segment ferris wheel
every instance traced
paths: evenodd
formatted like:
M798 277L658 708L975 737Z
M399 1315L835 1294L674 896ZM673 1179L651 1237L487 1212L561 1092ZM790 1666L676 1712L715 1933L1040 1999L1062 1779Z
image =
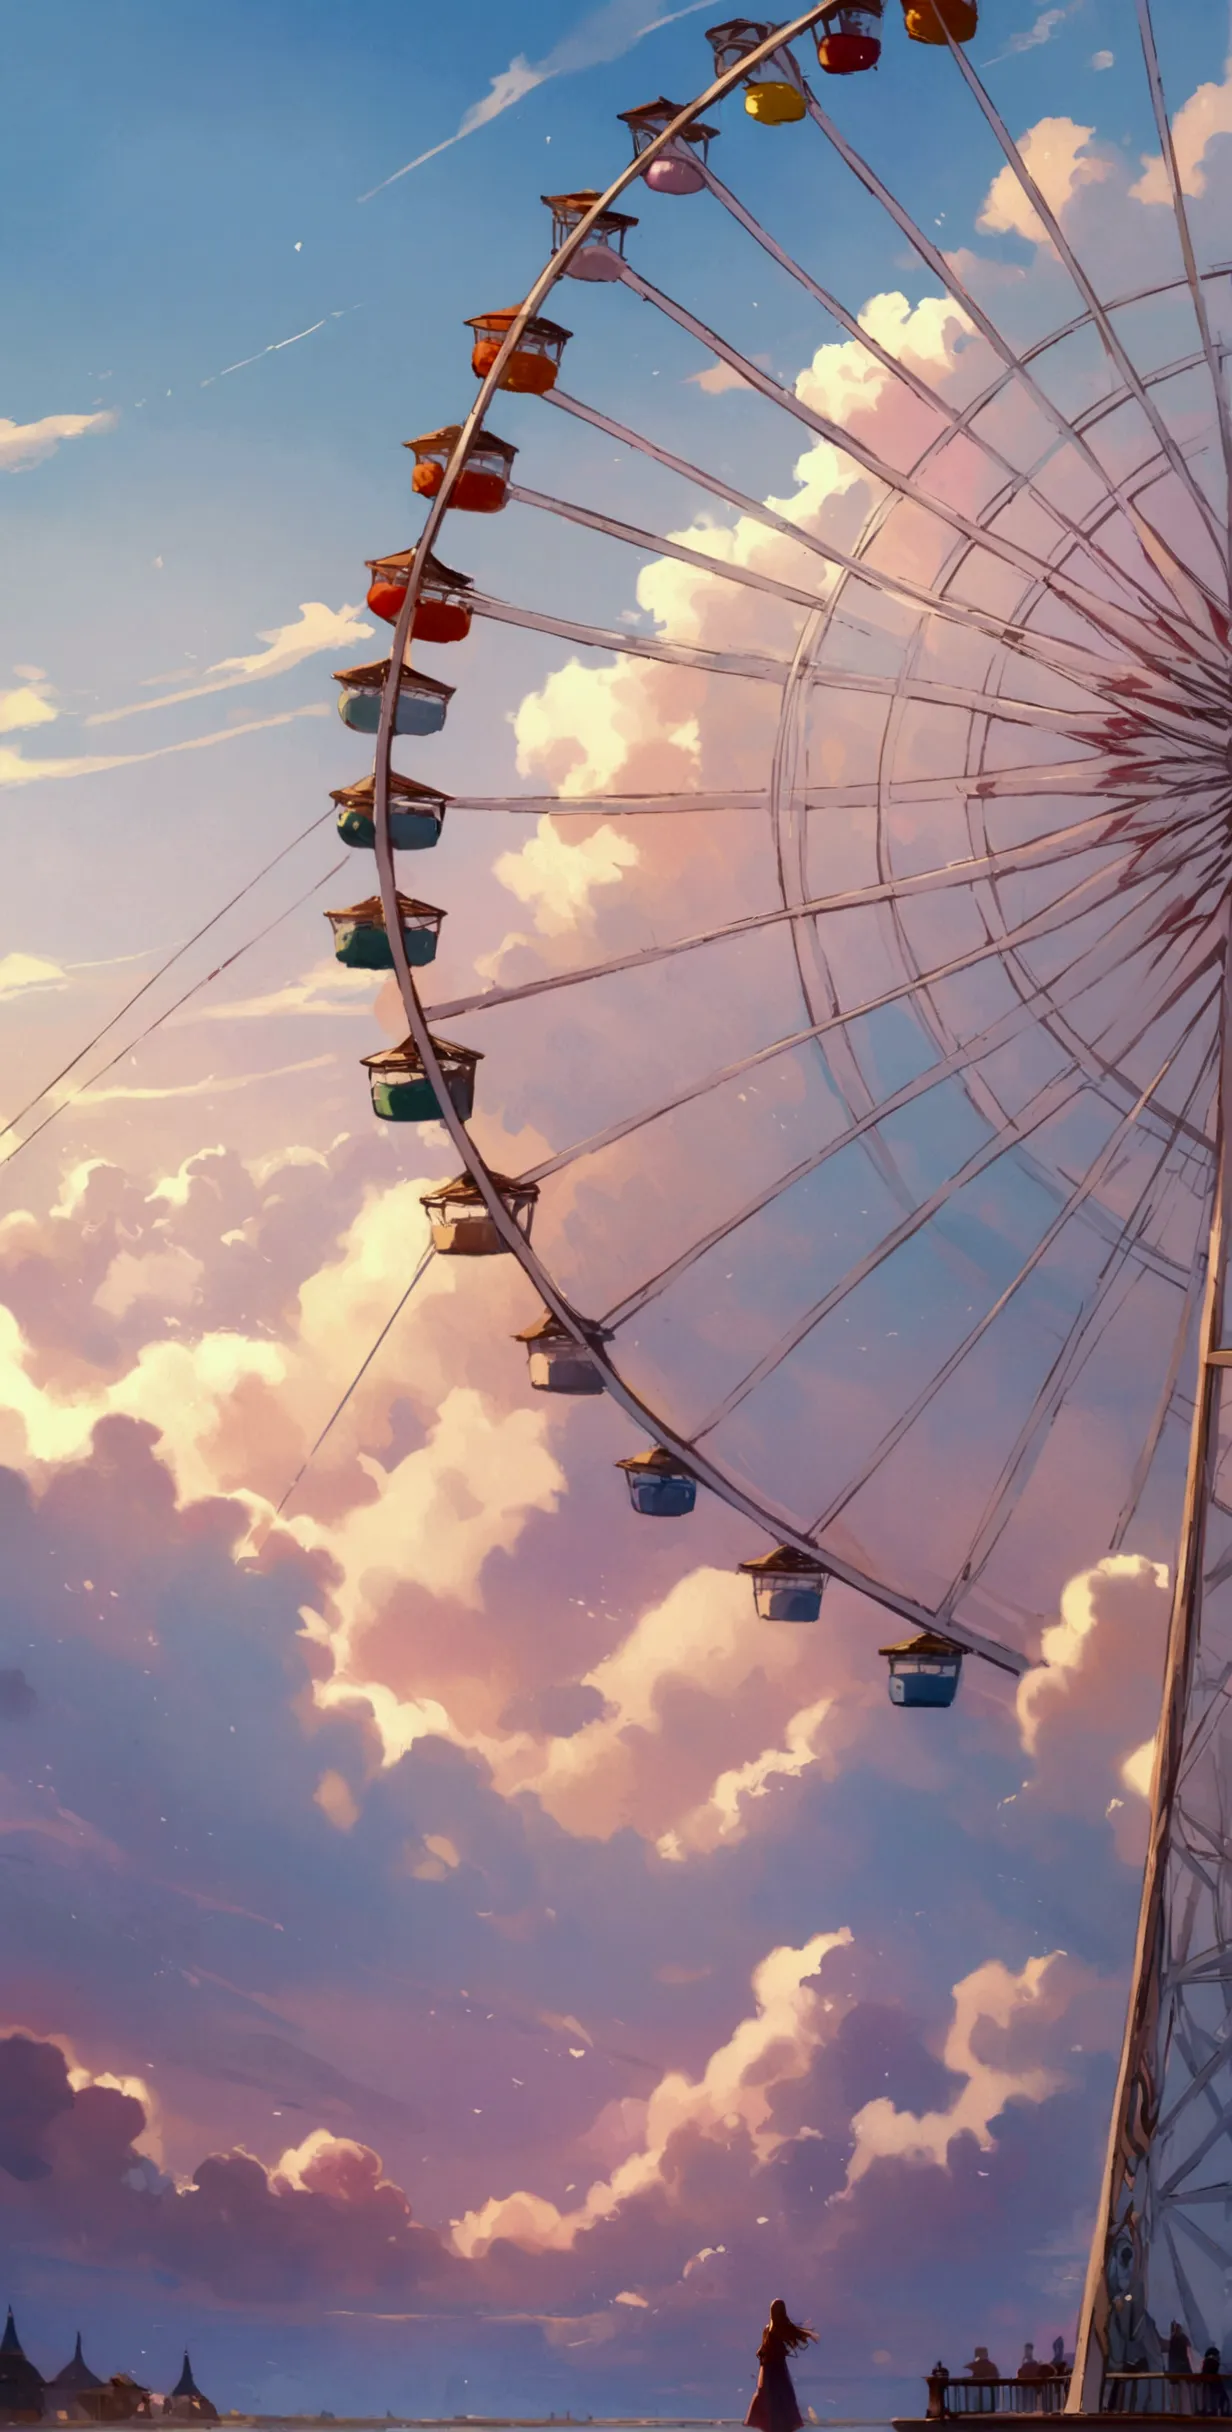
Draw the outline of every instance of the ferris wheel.
M551 196L552 254L522 303L469 317L479 394L461 418L408 442L427 516L415 545L371 561L370 607L394 627L388 659L338 673L346 725L376 738L373 770L335 793L343 840L375 855L380 894L330 915L343 962L396 972L409 1034L365 1060L381 1120L443 1123L462 1170L424 1200L436 1253L517 1258L538 1300L521 1334L534 1390L614 1397L649 1442L621 1462L637 1515L686 1521L701 1491L718 1495L759 1533L743 1566L768 1621L816 1622L828 1582L856 1591L908 1633L883 1650L898 1706L949 1706L970 1655L1019 1674L1068 1574L1146 1531L1177 1557L1134 1988L1070 2408L1114 2409L1164 2362L1156 2326L1177 2315L1202 2346L1232 2330L1232 1782L1222 1716L1232 1682L1232 1552L1219 1466L1228 1176L1231 424L1224 373L1230 264L1200 261L1173 144L1148 0L1135 8L1168 201L1173 257L1127 293L1100 292L967 57L975 0L902 0L903 36L944 59L1069 283L1066 316L1040 333L996 317L843 131L841 79L871 70L891 29L881 0L828 0L779 27L739 18L709 31L715 72L693 99L623 109L633 156L607 187ZM412 645L460 641L478 619L513 625L656 675L676 707L674 785L461 801L393 764L394 739L439 733L456 689L412 663ZM431 848L467 807L585 821L630 839L631 909L597 921L593 955L482 976L460 997L430 994L442 911L399 889L395 856ZM800 447L835 451L859 517L794 512L669 447L649 396L635 425L584 399L585 346L544 309L575 280L641 302L777 416ZM887 344L737 196L711 160L725 102L855 181L936 281L965 343L934 369ZM738 262L756 248L864 358L896 413L838 420L805 378L790 386L649 276L654 211L688 201ZM484 593L437 552L464 555L469 516L513 511L550 573L554 529L581 533L609 590L615 556L676 570L692 614L610 625ZM684 536L624 515L616 467L646 472L638 494L690 499ZM546 1144L518 1174L484 1153L495 1119ZM567 423L576 498L546 489ZM487 425L509 396L522 397L517 445Z

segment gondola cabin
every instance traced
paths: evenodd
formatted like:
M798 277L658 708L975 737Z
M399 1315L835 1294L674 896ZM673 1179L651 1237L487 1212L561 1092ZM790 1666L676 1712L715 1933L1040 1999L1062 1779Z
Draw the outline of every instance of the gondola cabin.
M439 838L450 796L391 770L389 777L388 806L390 845L396 851L410 851L434 848ZM375 778L369 775L354 785L332 790L331 797L338 810L337 831L342 841L350 847L375 849Z
M425 1071L415 1041L409 1037L396 1047L387 1049L361 1059L369 1073L373 1110L380 1119L393 1122L423 1122L440 1120L440 1101ZM433 1043L447 1096L462 1119L467 1120L473 1111L476 1066L482 1054L434 1037Z
M777 126L799 122L806 114L806 99L791 54L785 49L760 62L745 80L745 112L759 123ZM714 51L716 73L723 74L767 40L776 30L773 24L737 18L707 30L706 38Z
M624 1458L616 1465L625 1472L633 1510L642 1516L680 1518L692 1513L696 1504L697 1480L690 1470L664 1447L656 1447L651 1453Z
M740 1563L740 1571L752 1579L757 1613L766 1620L791 1623L814 1623L819 1617L822 1598L829 1574L822 1563L799 1548L783 1545L767 1555Z
M352 907L325 913L333 931L335 960L351 969L392 970L393 958L381 897L376 895ZM399 893L397 898L403 943L409 965L423 968L435 959L443 911Z
M917 43L947 48L947 31L956 43L965 44L972 40L978 29L978 0L903 0L905 27L909 38Z
M585 1347L577 1342L564 1324L546 1309L541 1318L514 1338L526 1346L528 1357L529 1381L533 1389L554 1394L577 1396L595 1396L604 1393L604 1380ZM595 1338L601 1342L610 1339L608 1335L598 1331Z
M696 156L699 152L703 164L718 130L699 121L690 122L642 172L647 187L654 192L680 196L691 195L703 190L707 180ZM682 106L663 97L618 115L630 130L635 160L681 113Z
M625 240L628 230L638 225L636 218L613 209L599 213L583 245L572 255L564 274L582 281L610 283L621 279ZM601 200L598 190L590 189L564 195L540 197L552 214L552 252L558 252L584 217Z
M938 1633L928 1631L879 1651L888 1664L888 1692L891 1703L901 1707L948 1707L954 1703L960 1678L964 1650Z
M470 578L443 565L429 552L411 626L411 637L425 642L446 643L463 640L470 631L472 611L467 596L473 588ZM366 561L372 580L366 596L367 604L374 614L393 625L404 603L417 552L414 546L374 561Z
M545 318L533 317L524 326L497 385L514 393L546 394L556 383L560 362L571 332ZM520 311L520 306L473 317L465 324L475 332L471 361L476 378L484 379L492 367Z
M865 72L876 67L880 59L883 0L840 0L840 4L829 9L816 29L817 54L820 67L826 74L843 75Z
M515 446L481 430L470 442L449 502L451 507L470 512L491 513L504 509L514 460L518 451ZM402 443L416 456L411 485L417 496L434 497L443 485L447 467L461 436L462 425L453 425Z
M428 1215L432 1246L441 1255L486 1256L508 1253L509 1245L495 1222L476 1182L466 1173L449 1184L423 1195L420 1202ZM518 1182L491 1170L488 1180L519 1231L528 1239L540 1190L534 1182Z
M444 726L448 705L455 689L404 665L400 675L393 730L395 734L422 737L439 732ZM391 662L385 661L334 672L334 680L343 687L339 700L339 714L352 731L373 735L378 731L382 694Z

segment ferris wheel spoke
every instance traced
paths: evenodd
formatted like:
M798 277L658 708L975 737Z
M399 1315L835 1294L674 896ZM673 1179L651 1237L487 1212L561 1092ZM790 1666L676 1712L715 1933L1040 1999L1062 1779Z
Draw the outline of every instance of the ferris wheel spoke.
M1183 453L1126 350L1089 277L970 61L946 29L952 56L1004 154L1011 171L1046 232L1086 306L1109 357L1146 418L1175 475L1185 488L1209 533L1226 573L1229 567L1228 534L1220 529L1209 500L1198 484Z
M810 115L856 178L880 203L1016 379L1021 383L1062 440L1073 447L1110 497L1116 498L1115 488L1094 450L1034 377L1023 358L1017 355L938 249L820 107L810 89L807 104ZM1170 434L1160 422L1109 321L1107 311L1076 264L1062 235L960 47L953 43L947 32L947 40L994 129L1010 163L1041 218L1065 259L1086 307L1086 315L1097 328L1128 386L1140 394L1153 428L1170 461L1175 456L1187 489L1194 485ZM1203 500L1204 521L1209 513Z
M1232 427L1225 384L1215 346L1198 266L1162 81L1149 0L1137 0L1139 31L1161 153L1169 182L1174 217L1192 303L1215 403L1227 490L1229 512L1232 516Z
M644 657L714 675L725 675L781 685L787 672L788 662L766 654L735 651L718 651L621 629L606 629L497 600L478 593L467 593L467 603L474 615L570 641L580 646L621 655Z
M721 791L685 790L678 792L631 794L602 793L572 797L525 794L498 796L451 795L448 802L453 812L507 814L540 817L631 817L736 811L765 812L768 798L764 788Z
M1095 1346L1137 1282L1132 1263L1136 1243L1161 1213L1157 1190L1180 1134L1180 1123L1175 1121L1157 1156L1148 1180L1089 1293L1083 1299L1006 1462L975 1531L967 1559L945 1595L941 1609L948 1611L975 1587L992 1558L1042 1452L1050 1427ZM1050 1231L1053 1241L1103 1179L1141 1113L1182 1052L1184 1040L1113 1136L1108 1157L1098 1160ZM1218 1048L1213 1044L1184 1108L1189 1113L1211 1081Z
M677 301L655 287L626 263L621 272L622 283L688 332L751 387L860 466L867 475L1027 577L1041 580L1085 615L1093 599L1084 586L1002 532L971 517L894 466L849 429L810 407ZM1107 476L1101 472L1101 485L1108 492ZM1106 603L1095 601L1097 608L1106 609Z
M1082 1094L1093 1094L1087 1077L1073 1061L1029 1100L1015 1116L1007 1115L1002 1126L862 1258L820 1300L803 1313L730 1391L696 1432L699 1441L724 1422L746 1398L790 1357L825 1318L873 1273L949 1206L956 1196L1023 1141L1032 1137ZM1137 1035L1143 1036L1158 1017L1154 1007ZM1160 1074L1145 1094L1144 1104L1159 1086ZM1174 1054L1164 1069L1171 1070Z
M1116 805L1068 828L1055 830L1020 846L791 905L778 905L676 940L640 948L576 969L544 974L527 981L485 990L427 1007L428 1018L442 1020L519 1001L653 965L667 959L796 920L833 915L952 888L971 886L979 880L1061 864L1083 853L1125 844L1127 811Z
M1097 902L1145 886L1149 873L1130 871L1138 855L1130 854L1098 874L1102 895L1091 877L1081 882L1043 911L1032 916L1003 938L987 939L925 975L912 974L874 997L845 1008L839 1006L820 1021L766 1045L684 1087L654 1107L623 1118L529 1170L521 1180L539 1182L583 1158L595 1154L766 1063L916 994L921 986L957 976L1004 952L1006 943L1023 943L1047 937L1086 917Z
M819 606L821 595L689 546L679 540L632 525L606 513L510 483L507 499L597 532L656 557L672 559L721 580L811 611ZM838 568L883 595L925 609L953 625L994 641L1006 640L1006 618L985 612L943 592L885 572L872 561L854 558L828 545L793 532L792 538L800 541L831 568ZM1142 662L1114 661L1074 643L1015 627L1013 646L1016 654L1100 695L1130 690L1141 698L1145 689ZM1161 658L1158 665L1165 684L1163 706L1178 709L1176 669ZM1123 638L1106 619L1100 628L1121 643ZM785 519L772 519L788 531Z
M1034 996L1015 1005L973 1040L966 1041L865 1113L680 1254L645 1283L604 1315L602 1327L615 1332L690 1270L702 1258L833 1157L941 1084L1001 1051L1036 1019L1042 1002L1051 1001L1053 992L1039 989ZM1123 959L1123 940L1111 943L1111 959ZM1076 998L1092 983L1084 973L1082 984L1071 991Z

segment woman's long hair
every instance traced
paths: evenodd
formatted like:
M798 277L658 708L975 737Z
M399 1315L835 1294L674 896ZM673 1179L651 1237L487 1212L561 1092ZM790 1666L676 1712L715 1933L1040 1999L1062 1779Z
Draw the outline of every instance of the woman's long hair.
M767 2340L781 2341L787 2352L793 2352L816 2340L816 2334L811 2328L795 2323L788 2313L785 2301L777 2297L771 2304L769 2318L765 2334Z

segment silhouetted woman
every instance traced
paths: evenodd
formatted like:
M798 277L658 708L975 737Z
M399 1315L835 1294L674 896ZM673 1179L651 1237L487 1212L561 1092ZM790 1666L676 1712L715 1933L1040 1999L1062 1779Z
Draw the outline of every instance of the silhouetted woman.
M788 2366L788 2356L817 2338L812 2330L793 2322L782 2299L774 2299L758 2353L760 2369L757 2388L745 2420L757 2432L800 2432L803 2420Z

